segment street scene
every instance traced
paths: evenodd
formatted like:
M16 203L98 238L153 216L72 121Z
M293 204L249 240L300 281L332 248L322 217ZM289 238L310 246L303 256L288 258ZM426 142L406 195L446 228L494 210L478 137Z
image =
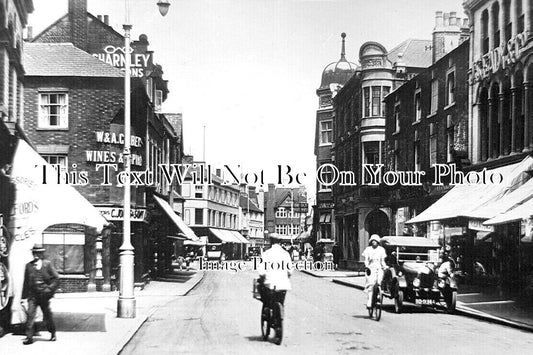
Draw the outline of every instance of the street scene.
M225 354L274 353L345 354L361 352L380 354L519 354L533 352L533 0L223 0L0 0L0 354Z

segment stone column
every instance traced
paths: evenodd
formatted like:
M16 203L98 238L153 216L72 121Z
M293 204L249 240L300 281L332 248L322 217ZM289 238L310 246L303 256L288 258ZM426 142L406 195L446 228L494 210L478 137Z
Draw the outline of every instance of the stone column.
M493 158L493 120L495 119L494 114L494 102L496 99L492 97L488 99L489 104L488 107L488 140L487 157L488 159Z
M519 113L517 111L517 102L516 87L512 87L514 88L511 88L511 153L515 153L516 151L516 122L517 116Z
M505 124L503 114L504 116L504 95L501 91L498 96L499 96L498 117L498 121L500 125L499 128L499 147L498 156L500 157L504 155L505 137L504 138L505 132Z
M524 99L524 147L523 152L527 152L531 151L531 137L530 131L532 123L533 118L529 116L531 115L530 108L531 103L530 92L530 85L527 81L523 83Z

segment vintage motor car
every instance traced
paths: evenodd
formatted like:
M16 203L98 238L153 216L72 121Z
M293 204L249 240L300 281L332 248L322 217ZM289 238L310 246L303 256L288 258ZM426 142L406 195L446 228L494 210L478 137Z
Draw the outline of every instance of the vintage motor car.
M448 312L453 313L456 306L457 284L452 274L441 278L438 277L438 269L440 265L439 257L440 245L430 239L418 237L408 237L388 236L381 239L381 244L387 252L387 268L384 273L382 287L384 295L394 300L395 312L400 314L404 301L426 306L436 307L443 306Z
M314 248L315 257L314 255L315 261L329 262L333 262L333 252L332 254L334 243L335 245L335 241L331 239L319 239L316 243L315 250Z

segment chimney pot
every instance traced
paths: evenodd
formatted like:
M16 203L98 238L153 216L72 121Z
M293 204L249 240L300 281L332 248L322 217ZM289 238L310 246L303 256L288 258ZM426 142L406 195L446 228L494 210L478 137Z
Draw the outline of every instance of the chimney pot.
M101 22L102 22L102 15L97 15L98 20Z
M455 12L450 12L450 19L449 17L450 26L456 26L456 17L457 13Z
M33 30L32 26L28 26L27 29L27 40L30 41L33 39Z
M104 23L107 25L109 25L109 15L104 15Z
M444 13L443 16L443 25L446 27L450 25L450 17L449 13Z
M435 16L435 24L437 27L442 26L443 16L443 12L441 11L436 11Z

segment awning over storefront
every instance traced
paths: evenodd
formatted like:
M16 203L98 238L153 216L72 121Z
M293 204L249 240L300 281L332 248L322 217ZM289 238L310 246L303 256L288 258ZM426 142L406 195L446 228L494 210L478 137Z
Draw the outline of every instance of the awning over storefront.
M495 225L508 223L516 221L519 221L533 217L533 196L529 196L529 198L522 203L517 205L513 208L490 219L484 222L485 225Z
M222 242L229 243L241 243L230 233L226 233L230 231L214 228L209 228L209 231L215 236Z
M176 214L168 203L159 197L154 195L155 200L165 212L174 223L187 239L198 241L199 240L193 230Z
M25 313L20 304L24 276L25 264L32 259L31 250L35 243L42 243L42 232L50 226L58 224L79 224L94 228L98 234L109 223L92 204L85 199L73 186L65 183L58 184L55 178L55 170L34 150L23 140L19 140L13 159L13 167L9 177L15 189L15 198L13 211L9 222L8 229L13 236L9 257L10 271L13 282L13 288L14 300L12 308L12 324L21 323L25 317ZM47 171L46 185L43 182L43 168Z
M236 231L230 231L240 242L241 243L245 244L249 244L249 242L240 232Z
M441 198L419 215L406 222L407 223L417 223L450 219L460 217L488 219L492 217L501 210L501 203L503 199L506 204L513 205L518 197L527 191L513 193L531 178L527 172L533 168L533 158L527 157L522 162L494 169L487 170L487 175L494 173L500 173L503 177L503 182L500 184L469 184L458 185L453 188ZM526 189L533 192L533 186L528 185Z

